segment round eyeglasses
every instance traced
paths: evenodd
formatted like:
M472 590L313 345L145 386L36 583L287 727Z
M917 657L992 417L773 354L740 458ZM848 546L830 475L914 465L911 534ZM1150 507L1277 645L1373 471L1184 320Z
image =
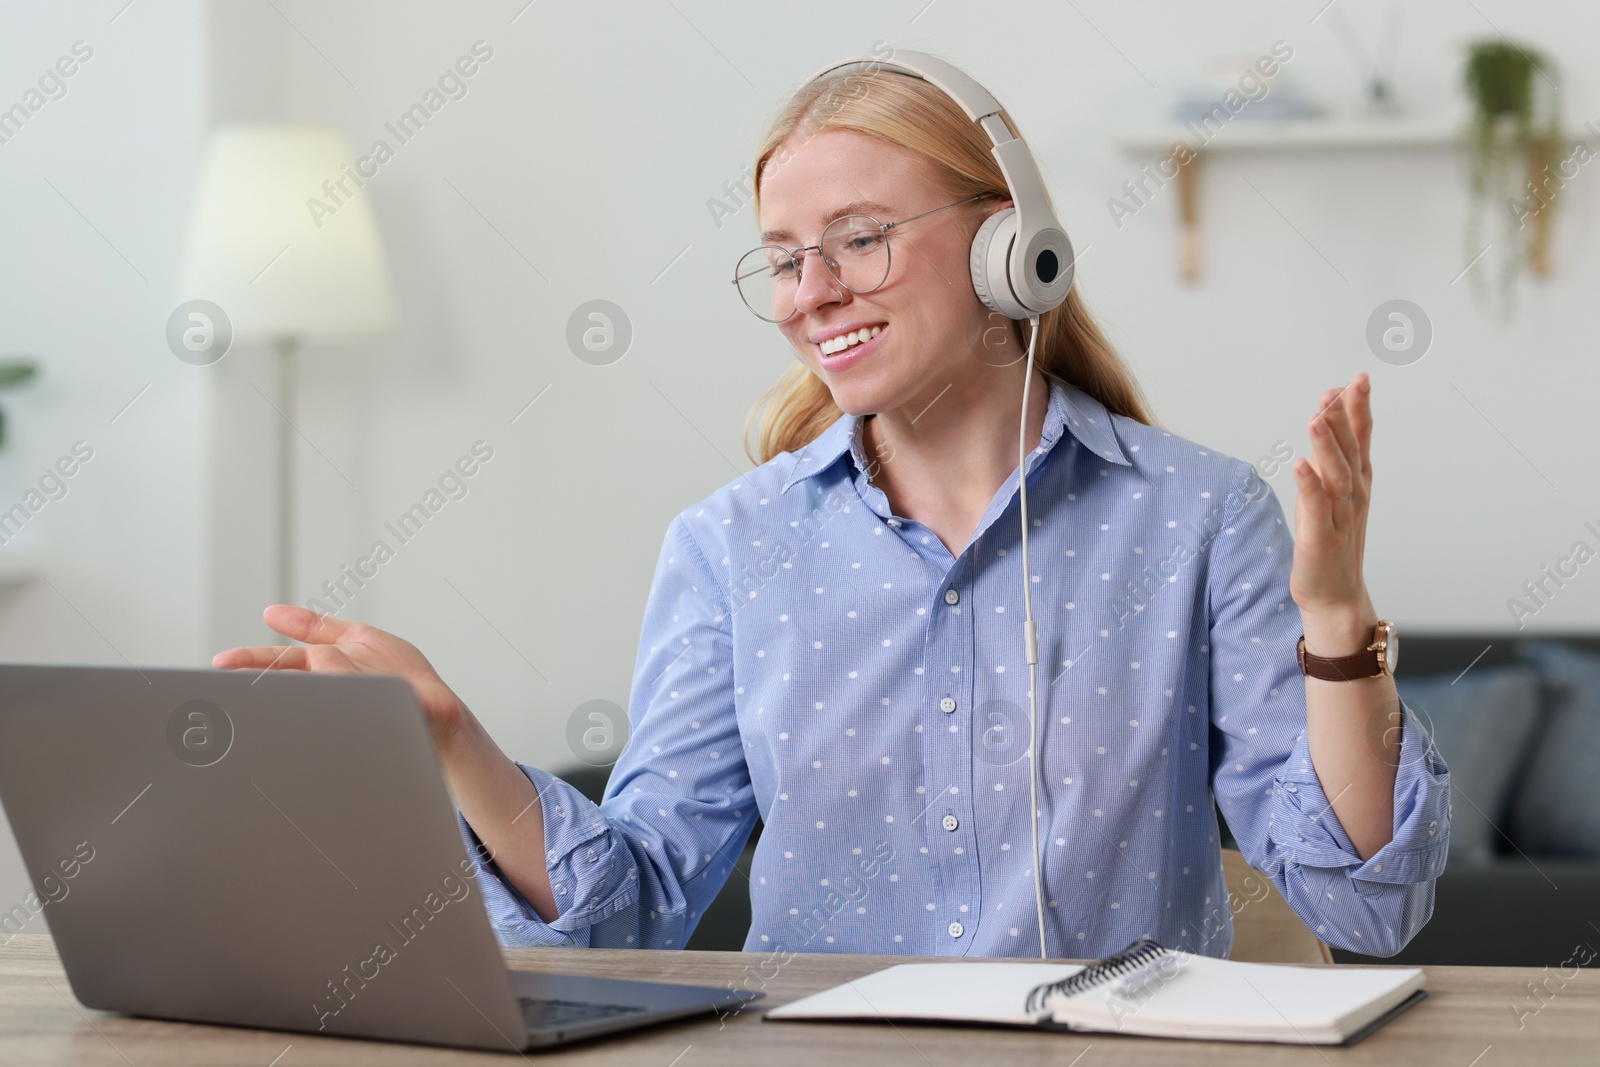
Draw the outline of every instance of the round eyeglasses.
M854 294L864 294L879 288L887 280L891 264L890 231L939 212L1000 194L988 192L895 222L883 223L865 214L846 215L831 221L823 228L817 245L788 249L775 245L763 245L744 254L737 263L733 281L747 307L758 317L770 323L783 323L796 312L796 296L801 280L804 253L817 251L826 270L836 282Z

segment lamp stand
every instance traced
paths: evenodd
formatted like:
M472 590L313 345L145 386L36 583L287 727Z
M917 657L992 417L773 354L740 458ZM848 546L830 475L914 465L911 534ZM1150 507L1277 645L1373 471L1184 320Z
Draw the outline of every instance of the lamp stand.
M293 452L292 435L295 431L296 357L301 342L295 336L283 336L272 342L278 358L278 391L280 422L278 426L277 497L277 603L293 604L294 541L295 535Z

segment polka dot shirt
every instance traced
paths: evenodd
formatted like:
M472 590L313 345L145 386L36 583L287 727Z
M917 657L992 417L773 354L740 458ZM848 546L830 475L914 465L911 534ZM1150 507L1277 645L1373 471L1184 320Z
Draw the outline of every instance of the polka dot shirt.
M764 823L747 888L754 913L746 950L1005 956L1039 955L1029 817L1029 737L1036 737L1047 950L1052 957L1104 956L1142 935L1205 955L1225 956L1233 938L1213 796L1249 863L1267 876L1306 925L1335 947L1391 955L1426 921L1448 841L1448 772L1406 708L1392 842L1362 862L1331 811L1308 758L1304 683L1294 656L1301 620L1287 588L1293 546L1279 501L1251 465L1116 415L1073 386L1053 379L1041 442L1027 458L1030 592L1038 634L1038 722L1030 725L1016 472L996 492L968 544L951 551L928 527L895 513L868 477L859 417L844 415L802 450L781 454L674 517L666 533L646 605L630 697L631 735L599 807L541 769L522 767L542 793L548 868L560 916L546 924L486 865L477 878L503 944L680 948L725 882L758 817Z

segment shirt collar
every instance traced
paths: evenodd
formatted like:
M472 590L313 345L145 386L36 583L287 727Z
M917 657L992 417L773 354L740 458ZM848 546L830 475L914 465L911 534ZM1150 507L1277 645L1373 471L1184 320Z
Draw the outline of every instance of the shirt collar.
M1094 454L1109 462L1131 466L1116 439L1109 411L1098 401L1074 385L1047 374L1050 393L1039 449L1047 453L1066 430ZM848 452L859 471L867 468L868 461L861 447L862 416L842 414L833 424L797 452L780 491L785 492L800 480L823 473Z

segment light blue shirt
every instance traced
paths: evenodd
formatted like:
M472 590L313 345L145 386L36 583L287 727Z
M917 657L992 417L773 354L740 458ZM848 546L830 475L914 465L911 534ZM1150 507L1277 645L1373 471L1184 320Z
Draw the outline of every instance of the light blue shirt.
M599 807L544 770L522 767L542 795L547 865L560 915L548 924L486 864L478 877L497 936L506 945L681 947L728 877L758 815L763 822L748 888L754 913L746 950L1001 956L1039 955L1029 824L1028 693L1016 471L998 490L958 557L921 523L895 515L869 477L857 416L843 415L804 449L781 454L677 515L668 526L646 606L629 704L630 736ZM1414 714L1405 708L1391 842L1363 862L1332 812L1308 757L1304 682L1294 654L1302 623L1288 587L1293 545L1275 494L1249 464L1108 411L1085 393L1053 378L1041 442L1027 458L1031 596L1039 643L1040 832L1049 956L1082 958L1112 953L1141 935L1211 956L1227 955L1233 936L1212 794L1251 866L1263 871L1309 928L1330 945L1381 956L1397 952L1428 919L1448 844L1449 773Z

